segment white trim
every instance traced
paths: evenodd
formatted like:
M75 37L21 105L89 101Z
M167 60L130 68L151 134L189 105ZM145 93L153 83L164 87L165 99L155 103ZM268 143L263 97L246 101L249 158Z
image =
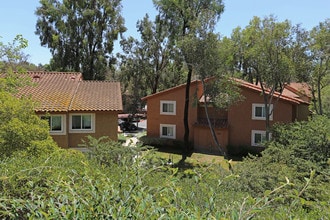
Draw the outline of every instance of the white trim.
M167 115L176 115L176 101L161 100L160 103L160 114ZM163 109L163 104L173 104L173 112L164 112Z
M64 114L50 114L48 115L41 115L40 118L45 117L50 117L50 124L51 123L52 123L52 119L51 118L54 116L60 116L61 118L61 130L59 131L52 131L51 129L51 125L50 125L50 129L49 131L50 135L66 135L66 115Z
M176 137L176 125L170 124L160 124L160 137L162 138L175 139ZM173 133L174 134L170 135L171 134L163 135L162 131L163 133L163 128L171 128L173 129Z
M95 114L93 113L73 113L69 114L69 133L95 133ZM91 128L89 129L72 129L72 116L78 116L76 115L81 116L86 115L90 115L91 117Z
M256 134L260 134L262 135L261 139L261 143L262 142L266 140L266 131L264 130L252 130L251 133L251 146L260 146L260 142L258 143L256 143L255 136ZM269 135L269 136L271 140L272 135L271 132Z
M257 103L253 103L252 106L252 119L255 120L266 120L266 116L261 116L263 117L257 116L256 115L256 108L260 108L265 109L265 104ZM270 120L272 121L273 119L273 104L270 104L269 107L270 107L269 110L271 113L269 119Z

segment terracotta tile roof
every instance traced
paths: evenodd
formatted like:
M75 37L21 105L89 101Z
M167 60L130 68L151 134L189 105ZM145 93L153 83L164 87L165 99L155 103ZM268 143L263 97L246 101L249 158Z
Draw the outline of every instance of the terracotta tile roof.
M286 86L286 89L291 92L293 93L299 98L310 103L312 98L311 86L306 83L301 83L293 82Z
M275 96L279 96L281 98L280 99L291 102L295 104L301 104L299 103L309 104L309 102L303 99L294 91L287 88L285 88L282 94L275 92ZM239 86L253 90L257 92L262 92L260 85L258 85L252 84L243 80L235 78L232 78L238 83L238 87ZM143 97L142 100L147 100L156 96L173 91L174 90L184 87L187 84L181 84L181 85L167 89L163 91ZM202 81L198 80L196 80L191 82L192 84L195 83L199 83ZM204 103L204 100L202 96L199 101ZM209 79L212 80L212 78Z
M96 81L83 81L82 74L75 72L27 72L26 76L31 77L35 85L33 86L27 86L20 90L19 95L26 96L30 96L36 103L35 111L42 111L55 112L72 111L122 111L122 105L120 89L120 84L115 82L103 81L102 82Z
M275 92L273 96L278 97L282 100L288 101L296 104L300 104L304 103L305 104L309 104L308 102L300 98L300 96L294 92L291 91L286 88L284 88L284 90L281 95L279 92ZM239 83L239 86L253 90L258 92L262 92L261 86L250 83L243 80L237 79L234 80Z
M81 81L76 93L70 106L70 111L122 111L122 102L120 86L119 82L101 81Z
M153 97L168 93L169 92L174 92L172 91L180 89L186 86L186 84L180 84L180 85L172 87L173 88L166 89L162 91L152 94L149 95L141 98L141 100L145 100L144 101L150 98L154 98ZM192 80L190 85L193 85L199 83L201 82L198 80L194 80L193 82Z

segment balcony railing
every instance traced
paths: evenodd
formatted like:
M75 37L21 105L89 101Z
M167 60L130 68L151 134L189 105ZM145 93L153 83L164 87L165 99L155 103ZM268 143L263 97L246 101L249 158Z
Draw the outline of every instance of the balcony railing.
M213 127L218 128L227 128L228 124L228 120L226 119L220 118L222 119L215 119L211 118L210 120ZM196 121L195 125L204 126L209 126L208 122L206 118L199 118L197 122Z

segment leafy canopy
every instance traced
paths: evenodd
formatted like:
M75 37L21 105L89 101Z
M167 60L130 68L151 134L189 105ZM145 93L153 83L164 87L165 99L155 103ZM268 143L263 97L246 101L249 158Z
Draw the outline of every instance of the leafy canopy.
M105 74L108 68L113 62L111 55L114 46L114 42L120 34L127 30L124 26L124 20L120 14L121 8L121 0L115 0L111 1L103 0L82 1L70 0L40 0L40 5L35 12L38 17L35 34L39 35L42 46L47 46L50 50L53 56L51 63L51 69L62 71L78 71L83 73L84 79L105 79Z

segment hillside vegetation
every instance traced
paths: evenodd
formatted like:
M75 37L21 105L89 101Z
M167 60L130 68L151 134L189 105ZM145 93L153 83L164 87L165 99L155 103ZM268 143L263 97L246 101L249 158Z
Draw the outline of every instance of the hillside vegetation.
M124 147L119 143L102 138L98 140L90 138L86 145L92 150L87 154L71 150L60 149L56 147L50 148L49 141L39 142L38 148L28 147L24 150L16 146L10 154L2 155L0 162L0 219L7 219L201 219L327 219L330 215L330 192L329 183L330 179L329 158L329 119L322 117L315 117L306 122L298 122L291 125L279 126L274 129L274 138L260 157L249 157L234 165L231 170L218 163L191 163L181 167L175 164L169 165L166 159L159 158L153 149L142 147ZM5 133L2 129L1 134Z

